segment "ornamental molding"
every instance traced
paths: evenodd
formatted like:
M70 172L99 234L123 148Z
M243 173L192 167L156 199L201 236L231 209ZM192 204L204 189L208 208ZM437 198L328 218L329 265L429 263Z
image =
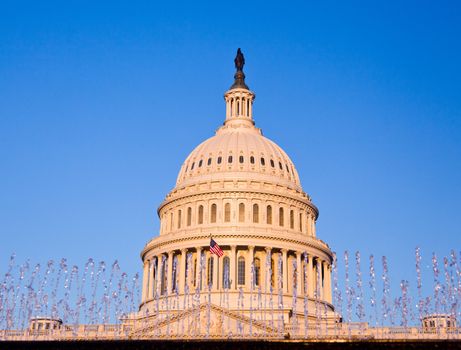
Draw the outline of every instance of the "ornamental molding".
M227 196L233 199L239 198L252 199L252 200L256 199L276 202L286 204L292 204L298 207L303 207L303 209L309 208L314 214L316 220L320 214L318 208L310 201L305 198L296 197L288 194L282 194L265 190L237 189L229 190L223 189L225 190L212 189L214 190L202 190L198 192L188 194L180 195L176 197L165 199L160 205L157 210L158 217L161 217L161 211L167 211L172 208L192 202L197 202L201 200L222 199Z
M234 232L230 233L213 233L213 238L221 239L220 245L225 246L231 245L222 240L229 239L236 239L241 241L245 239L258 240L262 240L261 244L257 244L257 242L252 241L252 243L242 242L242 244L234 243L236 245L255 245L259 247L265 248L269 246L272 249L281 249L284 247L273 246L273 243L285 243L303 246L318 250L323 253L330 263L333 259L333 255L327 244L322 241L309 239L309 240L302 239L288 235L284 237L257 233L241 233ZM182 235L177 237L158 237L147 243L141 253L141 259L144 259L146 254L153 250L161 250L165 249L165 253L171 250L171 245L179 246L176 250L183 248L183 243L190 243L189 248L196 248L197 244L191 244L200 240L207 240L211 237L212 230L209 231L189 236ZM298 251L296 248L285 248L291 251ZM205 245L201 244L202 248Z

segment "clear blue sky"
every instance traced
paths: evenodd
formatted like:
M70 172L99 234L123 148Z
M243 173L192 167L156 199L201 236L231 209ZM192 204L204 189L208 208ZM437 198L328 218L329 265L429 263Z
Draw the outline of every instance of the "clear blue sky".
M389 257L391 270L401 278L414 279L414 248L420 245L424 260L433 252L448 256L450 249L461 249L461 2L408 1L356 2L305 1L289 2L106 1L3 1L0 10L0 266L4 272L9 254L16 251L19 260L43 261L63 256L80 265L90 257L111 261L118 258L123 270L131 273L141 269L139 254L146 241L157 235L159 224L155 209L174 185L182 161L197 144L211 135L224 119L223 94L232 83L234 54L240 46L246 57L247 83L257 96L254 109L256 124L288 153L296 164L303 186L320 210L317 235L342 255L345 249Z

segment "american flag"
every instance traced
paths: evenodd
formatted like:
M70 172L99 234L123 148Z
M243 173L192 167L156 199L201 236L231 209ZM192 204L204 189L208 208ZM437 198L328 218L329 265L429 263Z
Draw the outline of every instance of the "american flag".
M210 252L217 255L219 257L223 256L223 251L215 241L214 241L212 237L210 240Z

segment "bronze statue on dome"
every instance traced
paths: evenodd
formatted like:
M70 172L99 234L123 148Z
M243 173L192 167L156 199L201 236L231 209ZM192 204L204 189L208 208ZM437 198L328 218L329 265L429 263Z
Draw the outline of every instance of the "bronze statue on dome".
M236 56L234 60L235 66L237 70L238 71L242 71L245 63L245 61L243 53L242 53L240 48L238 48Z

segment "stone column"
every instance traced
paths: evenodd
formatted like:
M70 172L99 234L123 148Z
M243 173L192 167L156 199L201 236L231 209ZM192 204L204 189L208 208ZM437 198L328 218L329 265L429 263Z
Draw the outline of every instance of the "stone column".
M217 255L213 254L210 253L210 254L213 259L213 282L212 289L213 291L217 291L219 286L219 282L218 278L219 274L219 258Z
M187 255L187 250L188 249L184 248L182 249L181 250L181 256L179 272L179 293L183 294L185 290L186 263Z
M325 300L329 302L330 303L332 303L332 299L331 280L331 265L326 262L325 265L325 288L324 286L325 292Z
M252 281L251 274L251 267L253 262L254 246L248 246L248 253L247 255L248 257L246 265L245 282L245 286L247 291L250 291L251 289L251 279Z
M201 252L202 248L200 247L196 247L196 261L195 274L196 288L198 288L201 290L202 283L201 278Z
M235 245L231 245L230 262L229 281L230 279L230 290L235 290L237 285L237 281L236 278L237 274L236 269L236 247Z
M163 254L159 254L157 257L158 262L157 265L158 269L157 278L157 293L159 296L162 295L162 281L163 263Z
M155 262L153 257L149 264L149 283L147 295L147 299L151 299L153 297L154 285L154 266Z
M173 283L172 273L173 271L173 251L169 251L171 252L168 252L168 265L167 284L167 293L170 294L172 293Z
M271 266L271 248L266 246L265 251L264 260L262 261L261 272L264 271L264 275L263 273L264 279L260 282L262 283L261 290L264 285L264 291L269 293L270 289L271 277L269 269L267 265Z
M313 260L313 256L310 254L308 254L308 265L307 269L308 279L308 296L312 298L314 297L314 282L316 277L314 275Z
M302 262L301 257L302 253L299 251L297 251L296 254L297 275L296 277L297 285L297 296L301 296L302 292Z
M284 294L288 293L288 266L287 253L287 249L282 249L282 260L283 266L282 264L283 288L283 292Z
M147 259L144 260L143 273L143 281L142 296L142 300L143 302L146 301L147 297L148 286L149 268L149 260Z

